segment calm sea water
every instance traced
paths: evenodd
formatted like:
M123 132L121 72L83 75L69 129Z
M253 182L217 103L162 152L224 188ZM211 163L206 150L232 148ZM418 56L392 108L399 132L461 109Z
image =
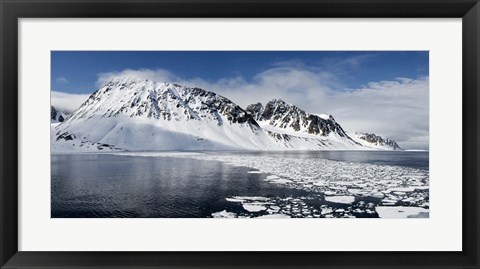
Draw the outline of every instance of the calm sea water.
M116 217L139 218L172 218L210 217L212 213L224 210L231 212L239 212L243 210L241 204L229 202L224 198L235 196L291 197L301 197L309 194L305 191L263 181L266 175L247 173L251 168L228 165L222 162L164 157L146 157L103 154L81 154L69 155L51 155L51 217L56 218L112 218ZM428 152L371 152L324 151L320 152L251 152L247 154L257 155L289 155L298 158L321 158L333 160L393 165L428 169Z

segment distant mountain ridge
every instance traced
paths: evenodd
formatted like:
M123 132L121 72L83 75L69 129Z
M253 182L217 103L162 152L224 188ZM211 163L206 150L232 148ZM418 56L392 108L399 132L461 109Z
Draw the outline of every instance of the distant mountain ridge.
M305 150L342 149L362 150L375 149L350 137L333 117L325 114L317 115L308 113L294 105L289 104L279 99L274 99L264 106L259 103L248 106L245 110L227 98L213 92L194 87L187 87L174 84L120 77L109 82L95 92L76 110L67 118L52 130L52 148L57 151L84 150L95 144L103 145L102 149L145 150ZM394 143L384 143L388 146Z
M280 99L275 99L268 102L265 107L260 103L249 105L246 110L259 122L263 122L273 127L286 130L314 135L327 136L332 133L334 133L341 137L351 140L343 129L334 119L331 115L325 115L322 117L318 115L308 113L294 105L289 104Z
M395 141L391 139L378 136L372 133L361 133L357 132L351 135L353 137L363 145L380 149L402 150Z

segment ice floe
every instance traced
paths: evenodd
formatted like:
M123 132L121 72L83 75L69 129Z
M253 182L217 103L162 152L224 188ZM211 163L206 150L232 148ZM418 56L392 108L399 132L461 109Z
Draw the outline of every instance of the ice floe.
M263 204L251 203L247 203L242 205L244 209L250 212L256 212L263 211L267 209Z
M392 219L407 218L428 218L429 216L429 210L421 207L411 207L399 206L395 207L391 206L379 206L375 208L380 218L388 218Z
M264 219L280 219L291 218L290 216L282 214L271 214L267 215L262 215L255 218Z
M325 199L326 201L334 203L349 204L353 203L355 201L355 197L353 196L326 196Z
M213 218L236 218L237 216L237 214L230 212L225 211L227 210L222 210L224 211L213 213L211 214Z
M265 174L265 181L274 184L278 184L309 192L311 196L298 198L288 197L228 197L226 201L242 203L242 207L246 210L245 217L256 217L250 214L283 214L293 217L378 217L381 209L384 216L394 215L399 218L411 216L399 211L394 214L396 208L419 208L417 214L423 217L428 216L429 206L429 170L398 166L328 160L311 157L298 158L290 155L269 155L241 153L215 152L196 153L192 152L125 152L117 154L126 155L161 157L188 158L209 161L217 161L229 165L247 167L251 169L248 173L257 174ZM272 204L281 209L271 209ZM336 204L328 207L325 202Z

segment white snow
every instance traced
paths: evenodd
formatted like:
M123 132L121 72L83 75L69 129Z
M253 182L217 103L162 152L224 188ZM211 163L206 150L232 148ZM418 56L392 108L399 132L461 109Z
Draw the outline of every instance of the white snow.
M257 196L234 196L231 198L226 198L228 202L229 201L243 202L248 201L260 201L265 202L269 201L269 198L265 197Z
M288 179L279 177L275 175L269 175L271 176L266 176L268 177L264 180L272 183L283 184L291 183L294 182Z
M267 209L263 204L251 203L247 203L249 204L242 204L243 208L246 210L250 212L256 212L263 211Z
M118 148L113 148L107 147L100 143L96 143L86 140L78 138L78 137L72 140L65 140L61 139L56 141L57 133L56 135L57 130L55 128L61 123L51 123L51 133L50 138L51 152L56 154L61 153L90 153L122 151Z
M290 216L283 214L266 214L268 215L264 215L256 217L258 219L280 219L291 218Z
M231 212L227 212L226 210L222 210L224 211L213 213L211 214L213 218L237 218L237 216L236 214Z
M335 203L346 204L350 204L354 202L355 201L355 197L353 196L326 196L325 199L326 201Z
M327 120L331 117L330 116L329 114L322 113L320 114L315 114L318 116L323 119Z
M403 218L428 218L429 216L429 209L418 207L393 206L377 206L375 209L381 219L382 218L396 219Z

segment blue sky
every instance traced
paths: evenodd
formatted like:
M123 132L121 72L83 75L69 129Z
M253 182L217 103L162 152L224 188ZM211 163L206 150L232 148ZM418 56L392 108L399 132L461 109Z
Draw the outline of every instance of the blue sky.
M329 71L340 77L342 83L332 89L341 91L347 88L358 88L375 81L391 80L399 77L416 78L423 76L428 76L428 52L387 51L383 52L368 51L348 52L322 51L283 51L279 52L269 51L258 51L254 52L240 51L219 51L215 52L197 51L51 51L51 84L52 90L72 93L91 93L96 90L98 77L102 73L121 71L127 69L160 69L167 70L179 77L185 79L200 78L207 81L215 81L228 77L241 77L247 81L251 81L258 74L273 67L282 66L305 66L315 71Z
M347 131L370 132L396 140L401 147L409 149L428 149L429 141L429 53L425 51L350 51L346 52L324 51L259 51L255 52L237 51L191 51L161 51L157 52L139 51L52 51L51 56L51 75L52 105L65 111L73 111L88 98L91 93L110 80L119 76L126 76L203 88L226 97L244 108L250 104L260 102L264 104L272 99L282 99L299 107L310 113L330 113Z

